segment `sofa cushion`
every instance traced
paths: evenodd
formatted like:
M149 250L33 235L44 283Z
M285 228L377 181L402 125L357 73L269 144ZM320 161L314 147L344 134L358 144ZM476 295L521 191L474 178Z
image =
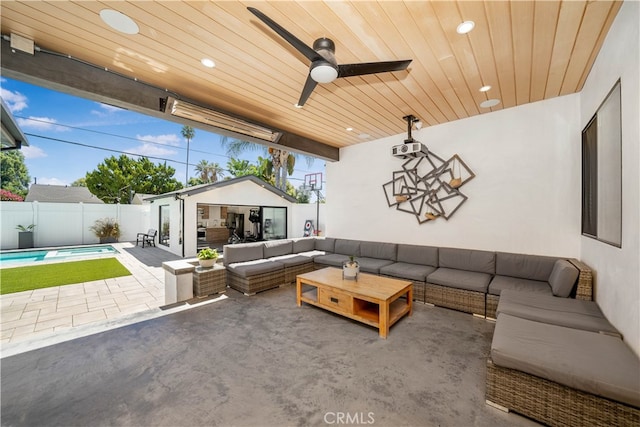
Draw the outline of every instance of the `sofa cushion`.
M495 365L517 370L580 390L638 407L640 403L640 375L630 374L640 372L640 360L626 344L617 337L527 320L501 313L497 319L491 349L491 358Z
M276 261L283 264L285 268L290 267L301 265L314 262L312 258L296 254L290 254L269 258L269 261Z
M496 255L496 274L500 275L542 281L548 281L550 275L557 258L551 257L532 255L497 252Z
M523 292L509 289L505 289L501 293L495 317L502 313L525 319L595 332L606 333L611 335L620 336L616 328L606 319L595 301L589 301L570 298L563 298L541 293Z
M344 262L349 260L349 257L347 255L339 254L325 254L327 255L322 255L314 257L314 263L322 265L331 266L342 268Z
M258 243L249 243L243 244L225 245L223 251L224 256L223 257L225 265L254 260L261 259L264 257L263 252L264 243L260 242Z
M335 239L333 238L318 238L316 239L315 240L315 250L324 251L329 253L333 253L335 248Z
M340 254L357 257L360 256L360 241L355 240L341 239L336 239L334 252Z
M425 265L434 267L438 267L438 247L403 244L398 244L396 261L403 263Z
M328 254L324 251L313 250L311 251L297 253L297 255L303 256L313 259L318 256Z
M292 252L294 253L307 252L315 250L315 244L316 246L315 240L312 236L307 238L303 238L294 240L293 243Z
M371 242L360 242L360 257L372 258L379 259L395 261L396 259L396 253L397 245L393 243Z
M264 242L263 256L268 259L269 258L290 254L292 253L293 243L291 240L277 240L273 241L268 241Z
M379 274L387 276L395 277L420 282L426 282L426 277L437 269L435 267L401 262L397 262L390 265L382 267Z
M561 297L569 297L573 289L579 274L579 270L574 265L568 261L563 259L559 259L555 263L548 280L554 295Z
M468 290L477 292L486 293L488 287L492 277L490 274L470 271L445 268L440 267L432 273L428 275L426 281L428 283Z
M265 260L256 260L231 264L226 266L228 271L233 274L235 274L244 278L251 277L257 275L276 271L284 269L284 265L280 262Z
M393 264L395 262L387 259L368 258L364 257L358 257L357 260L361 272L372 273L377 275L380 274L380 269L386 266Z
M439 248L438 266L451 269L462 270L489 274L491 275L495 273L495 253L487 251L465 249L449 248Z
M507 289L545 294L546 295L552 295L551 289L549 285L546 281L540 281L504 276L497 276L492 279L488 289L488 293L494 295L501 295L502 291Z

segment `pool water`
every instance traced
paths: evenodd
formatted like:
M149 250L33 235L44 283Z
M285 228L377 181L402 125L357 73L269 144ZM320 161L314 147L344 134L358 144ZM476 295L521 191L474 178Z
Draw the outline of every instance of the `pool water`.
M116 254L119 252L113 246L109 245L103 245L99 246L92 246L72 247L56 249L36 250L11 251L7 252L0 252L0 265L30 263L35 262L46 261L63 260L76 258L80 258L88 256Z

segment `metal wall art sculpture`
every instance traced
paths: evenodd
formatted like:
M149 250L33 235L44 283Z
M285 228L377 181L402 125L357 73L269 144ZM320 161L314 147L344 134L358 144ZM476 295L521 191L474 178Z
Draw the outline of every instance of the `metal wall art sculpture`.
M429 150L425 146L411 137L411 128L420 120L412 115L403 117L408 123L408 137L403 144L392 147L392 156L406 160L402 165L402 169L393 172L392 180L382 185L389 208L394 206L397 210L413 214L417 219L419 224L435 220L440 217L448 220L460 207L468 199L459 189L476 175L471 170L456 153L446 161Z

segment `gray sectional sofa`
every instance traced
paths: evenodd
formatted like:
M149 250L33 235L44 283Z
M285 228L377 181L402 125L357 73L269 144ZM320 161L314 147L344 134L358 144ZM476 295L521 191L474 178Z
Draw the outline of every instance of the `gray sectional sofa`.
M492 342L490 358L487 363L486 390L487 403L503 409L512 410L549 425L640 425L640 360L621 338L620 334L605 318L595 302L557 297L540 293L504 290L498 303L496 325Z
M476 250L364 241L335 238L305 238L231 245L224 246L224 261L227 267L228 286L250 295L288 283L293 283L297 274L329 266L341 268L351 255L356 258L363 272L413 281L414 300L471 313L483 317L495 318L495 311L502 291L506 289L527 291L542 294L591 300L591 272L585 265L576 260L541 256L495 252Z
M361 272L381 275L412 281L414 300L467 312L483 317L496 319L496 326L487 368L486 387L487 402L503 409L510 409L550 425L640 425L640 381L638 375L640 363L618 332L606 319L592 298L592 274L588 267L576 259L476 250L375 242L335 238L305 238L300 239L229 245L223 248L229 286L249 295L295 281L297 274L331 266L339 268L353 255L359 263Z

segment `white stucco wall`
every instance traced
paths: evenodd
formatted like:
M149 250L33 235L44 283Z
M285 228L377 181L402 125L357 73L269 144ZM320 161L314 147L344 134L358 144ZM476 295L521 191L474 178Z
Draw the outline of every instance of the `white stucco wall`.
M448 221L442 218L420 225L414 216L388 207L381 185L392 179L392 172L401 169L402 161L391 156L391 147L403 143L406 134L341 149L340 162L327 164L327 236L394 242L577 257L580 251L580 179L581 175L579 111L579 94L574 94L422 129L412 135L445 161L456 152L477 176L460 189L469 198Z
M621 78L622 128L622 247L618 248L587 237L581 237L581 259L595 270L595 298L606 316L622 333L630 346L640 356L640 169L640 33L638 29L640 22L640 3L633 1L625 1L609 32L581 93L581 127L585 127L617 80Z

